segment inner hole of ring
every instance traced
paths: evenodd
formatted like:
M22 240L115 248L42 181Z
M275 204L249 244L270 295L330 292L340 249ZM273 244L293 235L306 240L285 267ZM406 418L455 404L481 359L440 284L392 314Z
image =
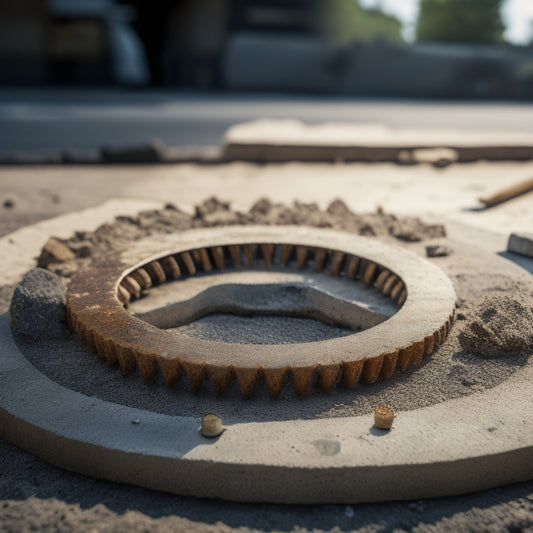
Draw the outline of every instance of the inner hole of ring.
M120 284L118 296L136 317L161 329L179 328L208 316L224 314L246 317L269 316L309 319L347 330L352 333L370 328L386 320L395 313L405 300L406 291L401 279L388 270L365 259L334 251L298 246L266 244L204 248L168 256L141 266L123 278ZM174 280L178 283L163 283Z

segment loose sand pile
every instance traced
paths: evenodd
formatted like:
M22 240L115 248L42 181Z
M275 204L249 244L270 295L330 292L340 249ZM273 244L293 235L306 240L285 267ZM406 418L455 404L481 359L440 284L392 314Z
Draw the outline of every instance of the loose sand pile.
M135 217L117 217L114 223L103 225L94 232L78 232L70 239L63 241L67 249L54 255L58 250L57 239L52 238L44 248L38 261L39 265L66 277L70 276L75 270L91 259L104 258L109 251L125 247L131 241L163 233L171 233L196 228L230 225L260 224L265 225L307 225L317 227L331 228L367 236L389 237L408 242L415 242L447 235L444 226L426 224L416 217L399 218L394 215L385 213L380 209L376 213L358 214L352 213L341 200L334 200L326 210L321 210L315 203L307 204L296 202L291 206L275 204L264 198L257 201L248 212L243 213L232 209L230 204L213 197L196 206L194 214L190 215L169 204L165 209L141 212ZM68 249L76 256L76 261L69 261Z
M533 353L533 308L531 298L525 299L522 294L511 296L501 296L488 298L481 302L471 313L472 318L468 322L467 326L459 338L463 350L479 354L488 357L500 357L510 352L516 353L521 352Z

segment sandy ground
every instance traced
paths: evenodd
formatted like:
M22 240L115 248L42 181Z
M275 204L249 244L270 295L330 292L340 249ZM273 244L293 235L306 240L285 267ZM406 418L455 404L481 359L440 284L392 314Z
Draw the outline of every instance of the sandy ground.
M470 165L459 165L440 170L425 166L397 167L390 165L311 165L291 164L260 167L246 164L234 164L217 167L196 167L192 166L119 168L5 168L0 170L0 232L4 234L39 219L97 204L111 197L130 197L170 201L187 208L213 194L232 201L237 207L248 208L259 196L268 196L278 201L316 201L323 207L338 196L357 212L373 211L379 206L397 214L419 214L434 219L448 218L449 233L482 246L487 252L502 252L509 231L526 231L533 227L533 214L531 194L490 210L480 211L477 197L531 176L533 164L502 163L490 164L481 162ZM533 481L459 497L411 502L348 506L312 506L248 505L173 496L143 489L87 478L59 470L1 440L0 495L0 531L331 531L533 531ZM7 307L9 290L3 289L2 310Z

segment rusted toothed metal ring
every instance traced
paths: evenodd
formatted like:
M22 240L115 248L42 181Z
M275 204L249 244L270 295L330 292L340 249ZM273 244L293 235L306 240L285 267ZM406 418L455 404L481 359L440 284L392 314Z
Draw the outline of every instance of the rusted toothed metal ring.
M277 396L291 378L298 395L306 395L315 381L324 392L332 391L340 380L346 387L354 387L360 378L370 383L411 366L415 366L444 342L453 322L456 296L452 283L440 269L421 257L373 239L327 230L299 227L268 227L247 226L239 227L193 230L161 239L136 243L127 251L109 258L105 266L96 266L80 271L73 277L67 291L67 310L70 323L82 341L112 364L118 363L125 374L138 367L146 380L153 378L159 368L167 384L172 386L184 375L193 391L198 390L206 378L211 379L217 394L221 394L236 377L243 397L249 397L261 383L265 381L271 396ZM124 307L129 299L138 296L143 289L166 280L224 268L255 267L268 268L273 265L301 268L310 266L329 273L363 281L395 299L400 307L399 311L385 322L356 334L318 342L281 345L240 345L192 338L175 330L162 330L131 315Z

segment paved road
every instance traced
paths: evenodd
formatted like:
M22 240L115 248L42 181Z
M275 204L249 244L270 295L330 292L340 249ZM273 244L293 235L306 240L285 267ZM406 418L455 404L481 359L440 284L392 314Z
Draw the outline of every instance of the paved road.
M149 91L144 92L103 90L59 90L0 89L0 154L4 155L15 151L41 152L65 149L92 149L104 144L123 145L142 143L158 136L170 146L197 146L218 144L227 128L233 124L258 118L295 118L311 123L334 121L347 121L365 123L380 123L395 128L440 129L465 129L483 131L523 131L533 133L533 105L522 103L491 103L444 101L375 100L339 97L217 93L196 94Z

